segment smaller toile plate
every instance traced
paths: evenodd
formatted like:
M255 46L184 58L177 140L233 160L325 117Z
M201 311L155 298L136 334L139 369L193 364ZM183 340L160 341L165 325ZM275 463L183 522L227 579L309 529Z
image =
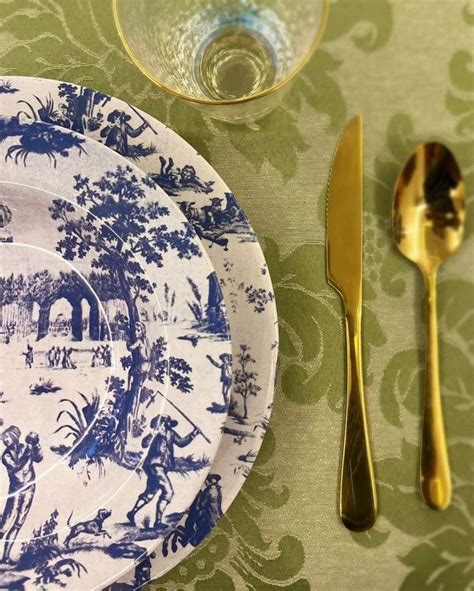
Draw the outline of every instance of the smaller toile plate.
M219 445L226 413L210 412L221 391L219 372L209 372L209 359L231 358L227 316L216 275L195 233L172 202L153 181L106 147L69 131L40 122L21 123L16 118L0 120L0 308L0 424L0 589L101 589L155 548L190 505L205 479Z

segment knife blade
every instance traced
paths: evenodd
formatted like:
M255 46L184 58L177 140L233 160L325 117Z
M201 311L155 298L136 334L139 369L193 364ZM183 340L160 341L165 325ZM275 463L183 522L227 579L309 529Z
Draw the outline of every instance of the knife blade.
M327 277L330 284L340 293L344 308L346 335L346 385L345 422L340 481L339 506L341 520L348 529L355 531L365 531L374 525L377 515L377 499L374 473L369 440L363 381L361 335L363 266L362 262L363 170L363 121L361 115L357 115L349 123L341 135L334 155L328 187L327 204L327 231L326 254Z

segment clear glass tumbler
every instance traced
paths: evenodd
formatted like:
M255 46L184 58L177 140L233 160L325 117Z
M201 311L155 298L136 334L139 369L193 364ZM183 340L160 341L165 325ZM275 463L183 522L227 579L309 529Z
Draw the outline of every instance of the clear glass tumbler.
M263 116L278 104L288 87L288 83L299 71L314 52L323 34L327 18L328 0L113 0L115 22L122 41L128 53L140 70L162 89L192 104L217 119L233 123L249 123Z

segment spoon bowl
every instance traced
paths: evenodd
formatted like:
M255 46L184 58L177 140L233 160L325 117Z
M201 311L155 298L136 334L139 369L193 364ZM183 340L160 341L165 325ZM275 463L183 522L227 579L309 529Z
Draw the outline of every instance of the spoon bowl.
M460 169L452 152L440 143L428 143L419 145L404 167L398 179L395 190L393 208L393 227L395 240L402 253L420 267L422 272L429 273L437 269L439 264L458 249L463 237L465 214L465 190Z
M420 482L422 494L427 504L434 509L444 509L449 505L451 494L451 483L442 409L439 373L436 302L436 276L439 265L459 248L463 238L465 215L465 188L460 169L453 154L440 143L426 143L418 146L403 168L396 184L393 203L392 220L395 242L402 253L419 267L423 275L427 293L427 343L425 395L423 417L420 470Z

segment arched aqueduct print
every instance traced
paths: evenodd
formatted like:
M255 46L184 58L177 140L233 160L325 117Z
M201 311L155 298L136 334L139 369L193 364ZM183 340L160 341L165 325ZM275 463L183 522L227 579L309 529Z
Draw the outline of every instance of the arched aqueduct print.
M89 305L88 335L91 340L100 340L101 336L101 318L99 304L95 297L85 284L77 284L74 289L68 286L60 286L57 292L44 300L35 302L39 305L39 313L37 335L38 341L47 336L51 323L51 311L54 304L61 299L66 299L71 306L71 332L73 340L78 341L83 341L83 301L86 300Z

